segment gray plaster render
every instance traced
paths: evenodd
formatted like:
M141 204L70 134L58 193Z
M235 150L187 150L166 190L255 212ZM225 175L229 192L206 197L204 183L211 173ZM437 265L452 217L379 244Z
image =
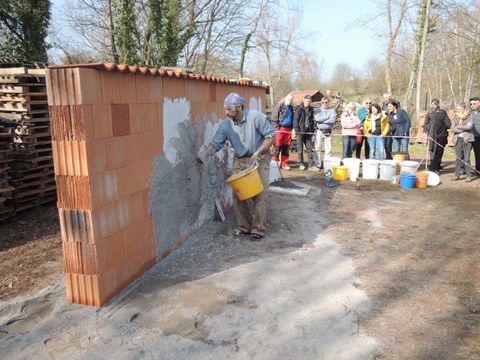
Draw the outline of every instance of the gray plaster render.
M205 125L199 118L194 124L188 119L175 125L177 136L169 139L169 146L175 150L175 159L173 163L165 156L157 156L154 160L152 176L149 185L149 206L154 226L154 235L157 246L157 255L161 254L176 243L181 236L188 236L202 225L213 218L215 213L215 200L220 200L221 203L231 203L231 190L225 180L231 173L231 151L228 146L221 150L218 156L211 157L203 164L199 164L194 158L203 142Z

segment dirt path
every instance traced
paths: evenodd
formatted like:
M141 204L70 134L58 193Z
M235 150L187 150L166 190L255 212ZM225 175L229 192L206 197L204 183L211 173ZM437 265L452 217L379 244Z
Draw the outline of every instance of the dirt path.
M269 204L269 234L263 242L255 243L229 235L234 222L232 211L228 213L226 222L214 221L192 237L184 247L162 262L105 307L98 309L65 303L62 274L55 269L58 285L46 289L30 298L19 298L0 303L0 351L6 359L28 358L81 358L114 357L120 359L144 358L191 359L468 359L480 358L480 296L478 259L480 254L477 237L480 209L478 205L480 180L469 184L448 181L447 174L441 186L424 190L402 189L383 181L342 182L333 188L326 188L319 179L306 180L303 173L292 171L286 177L313 187L306 198L272 193Z

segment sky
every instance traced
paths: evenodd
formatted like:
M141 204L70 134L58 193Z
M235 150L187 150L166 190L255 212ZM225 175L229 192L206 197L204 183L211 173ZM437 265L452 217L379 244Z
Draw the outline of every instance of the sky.
M372 39L372 31L358 27L348 31L355 19L367 17L372 7L371 0L294 0L294 4L303 6L303 18L301 24L306 33L315 32L315 41L311 45L319 63L324 60L324 81L328 80L336 64L340 62L345 62L349 64L355 69L361 69L371 55L374 45L379 43ZM66 0L52 0L53 7L52 11L54 20L60 11Z
M375 45L378 49L378 42L373 39L373 33L369 30L359 27L349 30L348 29L355 20L360 18L367 17L371 11L372 3L367 0L335 0L331 1L319 0L303 0L303 19L302 23L304 28L316 32L315 49L318 57L324 60L326 74L331 74L333 69L337 63L342 62L348 63L355 69L361 69L371 56Z

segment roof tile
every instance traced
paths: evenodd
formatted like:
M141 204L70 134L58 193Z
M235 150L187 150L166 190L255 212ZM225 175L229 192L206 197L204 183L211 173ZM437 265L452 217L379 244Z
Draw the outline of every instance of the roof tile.
M251 81L239 80L231 80L225 77L221 78L208 75L204 75L195 73L185 73L181 71L176 71L169 69L141 67L135 65L119 64L112 63L96 62L97 63L75 64L54 65L47 68L50 69L81 68L97 69L95 70L128 73L135 74L139 73L145 75L157 76L173 78L182 78L220 83L228 83L234 85L240 85L245 86L265 88L268 94L269 87L263 84L259 85Z

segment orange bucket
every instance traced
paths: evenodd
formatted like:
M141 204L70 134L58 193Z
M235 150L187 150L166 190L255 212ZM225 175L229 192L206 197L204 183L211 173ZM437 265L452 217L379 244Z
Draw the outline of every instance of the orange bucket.
M427 188L427 183L429 175L428 173L419 171L421 172L416 172L415 187L418 188L423 188L421 189Z
M406 153L402 153L401 152L397 153L392 153L392 157L397 163L397 175L399 175L401 171L401 167L400 163L406 159Z

